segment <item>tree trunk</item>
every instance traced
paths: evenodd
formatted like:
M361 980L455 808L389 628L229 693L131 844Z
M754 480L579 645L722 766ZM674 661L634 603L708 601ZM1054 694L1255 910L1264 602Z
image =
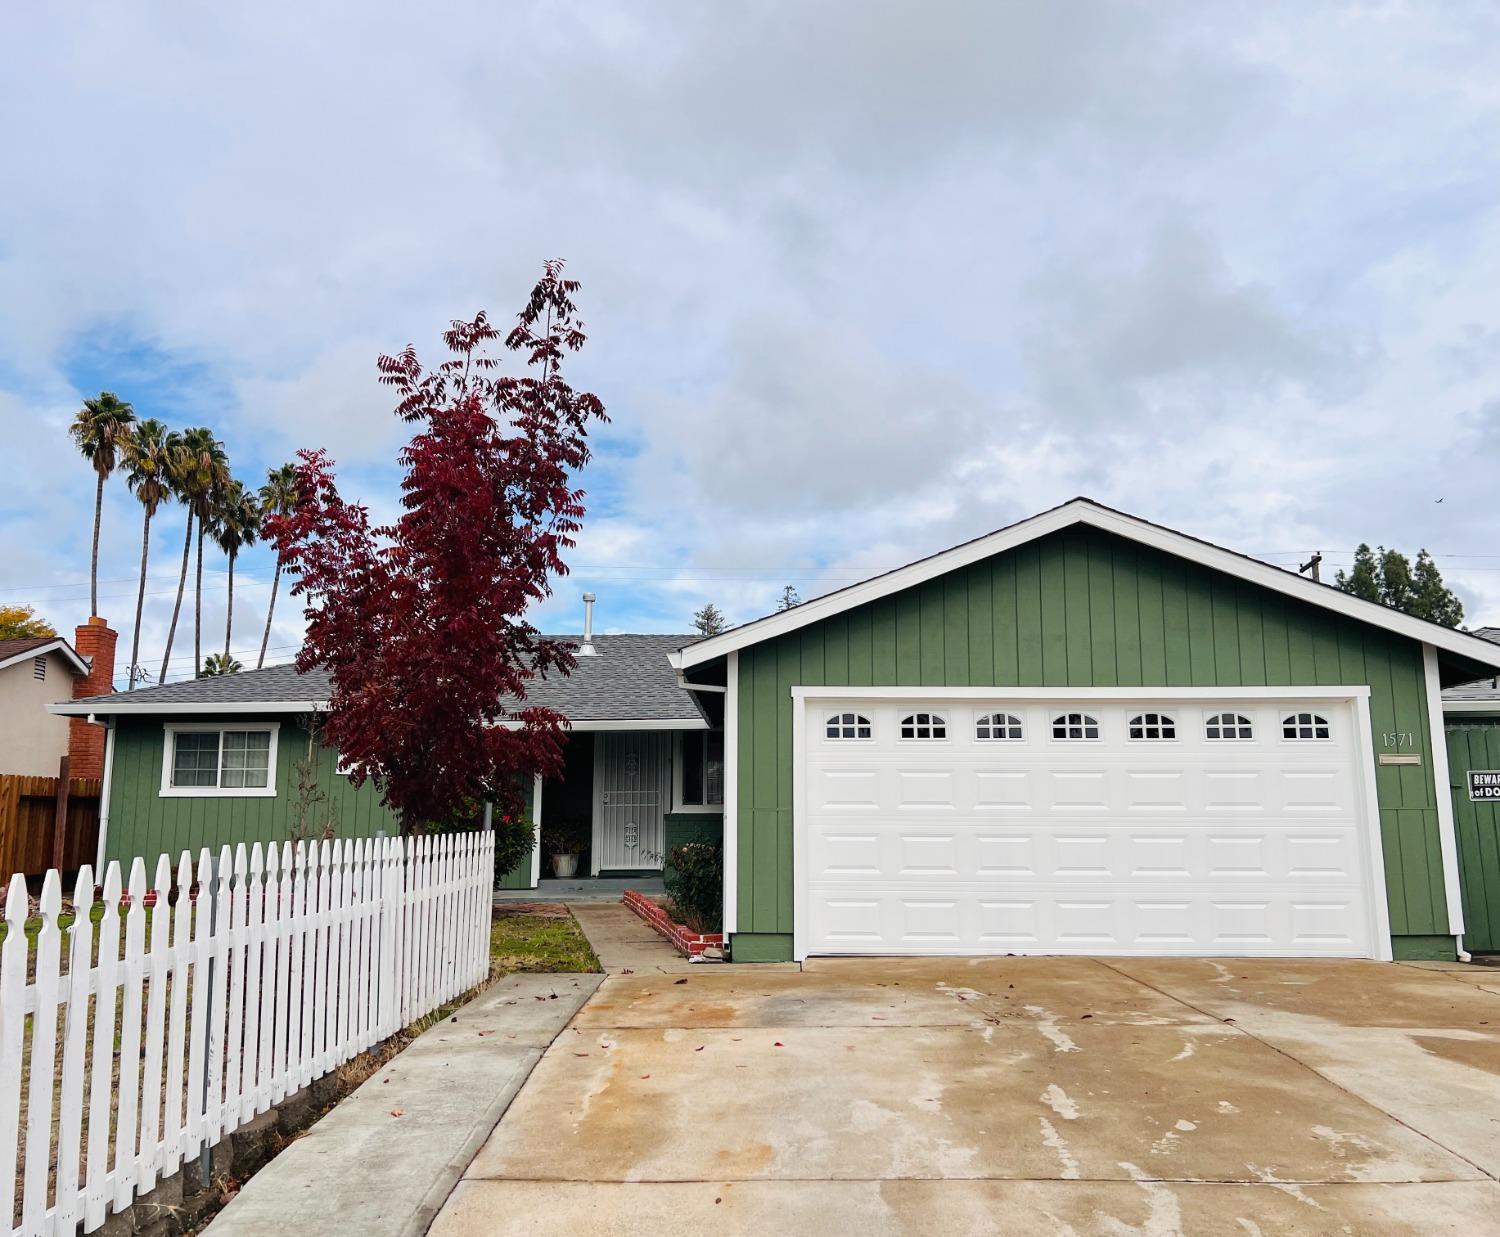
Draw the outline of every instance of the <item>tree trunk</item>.
M198 677L202 669L201 639L202 629L202 579L203 545L205 533L204 520L200 515L198 524L195 577L194 655L194 663L193 678Z
M97 476L91 560L91 586L90 615L98 615L97 577L102 510L102 500L105 478L104 473L98 473Z
M272 622L282 564L278 553L273 579L273 587L268 609L257 665L257 669L263 668Z
M227 665L230 655L230 647L232 630L234 595L234 571L237 554L232 549L228 555L228 588L225 639L223 657Z
M127 690L133 690L136 685L136 674L140 643L140 632L147 575L151 513L147 507L143 525L142 549L137 603L133 631L131 656L128 668L128 679Z
M164 683L167 672L184 594L189 562L189 556L192 543L193 513L188 509L179 583L158 684Z

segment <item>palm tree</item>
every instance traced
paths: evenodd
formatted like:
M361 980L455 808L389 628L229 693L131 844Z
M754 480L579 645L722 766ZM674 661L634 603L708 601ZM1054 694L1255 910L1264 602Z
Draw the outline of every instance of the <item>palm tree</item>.
M85 400L68 431L84 456L91 462L96 473L96 489L91 560L91 616L98 613L97 575L102 512L102 497L105 482L116 466L118 449L136 418L131 405L110 392L101 392L97 398Z
M260 510L262 519L274 515L290 515L295 509L298 501L296 467L289 463L268 471L266 484L259 489ZM273 578L273 587L267 613L257 665L257 669L263 668L283 563L281 554L278 550Z
M198 677L213 677L239 673L243 668L242 664L237 660L227 656L223 657L217 654L211 654L204 660Z
M143 506L144 514L139 584L128 676L128 689L134 689L139 673L139 652L144 596L148 571L148 559L151 521L162 502L172 496L172 468L180 447L180 436L153 417L142 421L127 435L122 444L122 457L128 487Z
M260 532L261 509L257 498L247 491L243 483L237 480L229 480L210 511L209 534L228 558L228 593L223 662L231 661L229 653L232 631L234 595L234 573L237 556L240 549L254 544Z
M165 680L184 592L190 552L196 527L198 548L195 599L195 633L194 670L201 664L201 577L204 522L213 496L228 479L228 463L222 445L207 427L196 427L183 432L172 472L174 494L188 508L181 572L159 683Z

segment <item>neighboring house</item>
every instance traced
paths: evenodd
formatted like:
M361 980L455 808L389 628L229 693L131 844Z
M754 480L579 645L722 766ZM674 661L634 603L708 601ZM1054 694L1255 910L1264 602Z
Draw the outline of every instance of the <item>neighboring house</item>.
M308 762L341 836L369 836L399 828L370 782L356 789L342 773L335 752L314 742L309 726L323 709L328 695L326 676L284 665L53 706L58 713L95 715L109 726L105 805L100 828L100 862L241 842L287 840L299 797L299 762ZM566 776L533 786L533 815L538 821L572 821L590 841L584 872L592 875L659 871L669 847L706 829L716 838L721 835L722 745L668 663L668 656L691 637L679 635L559 636L594 651L580 654L574 674L533 681L527 703L555 708L571 720ZM534 887L545 866L539 843L531 861L505 883L519 887Z
M1500 953L1500 677L1493 676L1444 690L1443 707L1446 721L1450 778L1455 815L1465 927L1464 947L1475 952ZM1482 627L1473 634L1500 644L1500 627Z
M59 636L0 640L0 774L58 777L63 756L68 756L70 777L99 777L102 772L104 733L100 727L54 715L48 708L57 701L111 690L115 633L100 618L78 628L74 644Z
M687 647L673 659L690 681L726 698L726 925L737 960L801 958L814 954L1064 953L1454 958L1463 923L1440 691L1500 670L1500 648L1081 498L969 543Z
M1500 673L1500 647L1080 498L1048 512L886 574L713 637L599 636L572 676L536 682L531 700L560 709L574 724L565 777L536 787L539 819L587 823L591 872L654 871L674 841L708 832L725 838L725 923L737 961L800 959L817 954L1096 954L1454 958L1465 926L1442 690ZM110 858L287 834L292 752L307 749L301 720L321 708L323 681L283 667L61 706L58 712L93 712L111 723L111 771L102 848ZM335 791L347 832L391 828L371 788ZM538 854L514 882L533 885L542 867ZM337 786L332 752L319 752L320 773Z

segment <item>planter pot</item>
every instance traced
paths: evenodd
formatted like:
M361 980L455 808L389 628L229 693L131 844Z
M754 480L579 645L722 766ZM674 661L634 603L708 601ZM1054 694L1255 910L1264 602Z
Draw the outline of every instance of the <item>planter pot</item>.
M552 869L555 877L559 879L570 879L576 874L578 862L578 854L553 854L551 858Z

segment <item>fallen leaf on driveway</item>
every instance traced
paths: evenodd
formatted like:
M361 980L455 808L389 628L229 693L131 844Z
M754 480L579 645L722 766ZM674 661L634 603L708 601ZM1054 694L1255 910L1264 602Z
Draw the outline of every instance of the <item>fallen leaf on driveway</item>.
M674 985L684 985L688 983L688 979L685 977L674 981Z
M398 1108L391 1110L390 1115L396 1118L402 1117L405 1114L403 1109Z
M784 1047L784 1045L781 1041L777 1041L772 1045L779 1048Z
M651 1076L650 1074L640 1075L641 1080L649 1079Z
M705 1045L700 1045L693 1050L696 1052L700 1052L704 1050Z
M481 1037L493 1035L495 1033L494 1030L482 1030L476 1033Z
M588 1057L590 1054L587 1052L574 1052L575 1057Z

